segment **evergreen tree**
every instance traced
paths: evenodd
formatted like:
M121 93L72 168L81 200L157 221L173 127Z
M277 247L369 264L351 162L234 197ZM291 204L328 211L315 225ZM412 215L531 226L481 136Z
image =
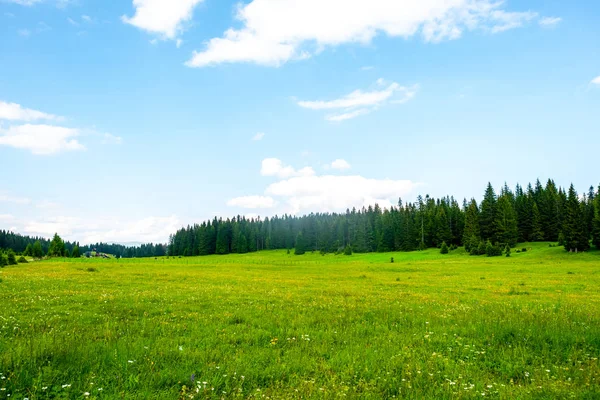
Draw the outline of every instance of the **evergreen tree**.
M567 251L585 251L589 249L589 240L586 234L585 224L577 193L572 183L569 189L565 213L565 220L563 224L563 233L565 238L565 242L564 246Z
M463 239L464 246L466 251L470 252L473 247L476 248L481 240L480 228L479 215L479 211L476 200L472 199L470 203L465 212L465 221Z
M531 234L529 240L532 241L544 241L544 235L542 229L540 213L536 203L534 203L532 213L532 229Z
M600 187L599 192L595 199L595 213L594 218L592 224L592 231L593 243L596 248L600 250Z
M448 254L449 252L448 246L447 245L445 241L443 241L440 250L440 254Z
M481 206L480 217L479 215L481 235L483 240L493 240L496 238L497 198L491 183L488 183Z
M16 265L18 264L16 258L15 252L11 249L9 249L7 253L7 264L10 265Z
M301 255L305 254L306 250L306 243L302 231L301 231L297 234L294 253L296 255Z
M495 226L496 226L496 240L500 243L507 244L512 247L515 246L518 240L518 232L517 219L513 204L509 194L502 194L498 201Z
M79 246L75 245L77 246L74 246L71 256L73 257L71 258L80 258L81 254L80 253Z
M446 212L443 207L439 207L437 215L437 233L436 244L451 243L452 239L452 234L449 220L447 216Z
M38 239L34 244L32 250L32 254L34 258L41 259L44 255L44 254L41 243Z
M64 255L65 251L65 246L64 242L56 232L50 244L50 246L48 252L48 256L53 257L60 257Z
M24 256L33 256L33 249L31 243L28 243L24 252L23 253Z
M2 268L9 264L4 254L0 252L0 268Z

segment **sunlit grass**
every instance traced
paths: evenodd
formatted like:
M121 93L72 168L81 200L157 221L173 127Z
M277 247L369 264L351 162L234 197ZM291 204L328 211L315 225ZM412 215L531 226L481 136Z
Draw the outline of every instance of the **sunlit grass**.
M497 258L469 257L460 249L443 256L437 251L342 256L311 254L295 256L282 251L237 255L166 259L52 260L0 269L0 399L83 398L332 398L412 398L453 399L491 397L507 399L524 398L600 398L600 253L572 254L546 244L526 244L530 251Z

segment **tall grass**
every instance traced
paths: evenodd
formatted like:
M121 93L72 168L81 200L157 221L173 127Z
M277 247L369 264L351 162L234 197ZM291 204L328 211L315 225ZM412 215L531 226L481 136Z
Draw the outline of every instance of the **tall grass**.
M81 398L376 398L447 399L488 398L600 398L600 294L600 253L572 254L541 244L527 244L532 250L505 258L469 257L460 249L443 256L437 251L340 256L312 254L293 256L281 251L211 257L116 260L52 260L5 268L0 275L0 398L20 399Z

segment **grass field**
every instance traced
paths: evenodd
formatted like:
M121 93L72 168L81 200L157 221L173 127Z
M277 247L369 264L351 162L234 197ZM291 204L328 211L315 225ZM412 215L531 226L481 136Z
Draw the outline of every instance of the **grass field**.
M600 253L572 254L546 244L526 244L530 251L506 257L469 257L460 248L445 257L433 249L424 252L343 256L311 254L296 256L281 251L239 255L168 259L50 260L0 269L0 399L48 399L118 398L139 399L216 398L357 398L460 399L481 398L522 399L599 399L600 391Z

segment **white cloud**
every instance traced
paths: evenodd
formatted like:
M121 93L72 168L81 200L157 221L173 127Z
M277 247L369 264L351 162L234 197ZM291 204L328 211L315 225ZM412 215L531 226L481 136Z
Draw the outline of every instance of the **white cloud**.
M82 15L81 18L84 22L88 23L92 23L93 21L91 17L87 15Z
M0 202L4 202L16 204L23 204L21 205L29 204L31 203L31 199L27 198L10 196L10 195L0 193Z
M122 138L108 133L104 133L103 135L102 144L111 144L118 145L122 144Z
M343 211L348 208L372 205L376 203L387 208L397 203L398 197L407 196L417 185L409 180L369 179L359 176L340 176L326 175L324 176L312 176L296 177L274 183L268 186L265 193L271 196L282 197L288 207L287 211L295 214L314 211L327 212Z
M179 48L180 48L183 43L183 40L181 39L177 39L176 42L176 47Z
M372 66L364 66L360 68L362 69L360 70L365 71L372 70L375 68Z
M273 208L277 204L273 198L268 196L244 196L231 199L227 203L228 206L234 206L238 207L251 209L268 208Z
M299 170L297 170L290 166L284 166L281 160L274 158L267 158L262 161L261 170L261 175L266 176L275 176L279 178L286 178L296 176L310 176L316 174L312 167L305 167Z
M5 16L9 18L13 18L16 16L13 13L5 12L4 15Z
M591 81L591 84L600 85L600 76L599 76L595 78Z
M17 32L20 36L27 37L31 35L31 31L27 29L19 29Z
M64 118L55 115L42 112L35 110L24 108L20 105L15 103L11 103L0 101L0 120L19 121L23 121L28 122L30 121L41 120L60 121L64 119Z
M209 40L202 51L195 51L186 65L194 68L228 62L248 62L270 66L278 66L291 60L307 58L328 47L338 46L347 43L357 43L368 44L378 35L407 38L420 34L427 43L460 38L465 31L479 30L495 33L519 27L537 17L536 12L505 12L503 1L489 0L368 0L254 0L238 6L236 18L242 25L240 29L231 28L225 31L222 37L216 37Z
M0 145L4 145L21 149L30 150L33 154L44 155L56 153L64 151L82 150L86 148L76 139L80 132L76 129L47 125L40 125L24 124L26 125L11 126L6 129L0 129Z
M551 27L556 25L562 21L562 18L558 17L543 17L538 21L539 25L546 27Z
M0 214L0 221L11 221L15 219L15 217L13 215L9 214Z
M326 114L325 119L331 121L339 122L367 114L390 102L399 104L407 102L414 97L418 89L418 86L405 87L393 82L388 85L385 80L379 79L376 83L374 89L369 91L356 90L338 99L326 101L321 100L313 101L298 101L297 104L301 107L313 110L339 110L343 112L327 115ZM386 85L388 86L381 88Z
M330 168L338 170L343 170L350 169L351 167L349 163L346 160L342 159L336 159L330 164Z
M177 216L173 215L168 217L159 217L153 216L137 220L124 222L120 219L96 217L91 221L87 218L82 218L67 216L58 216L35 220L22 221L18 230L25 234L49 237L56 233L69 240L76 240L84 244L89 244L98 242L115 243L144 243L148 242L161 243L166 243L170 234L174 233L181 225L180 221Z
M259 141L263 139L265 135L265 133L263 132L259 132L255 134L252 139L254 141Z
M71 18L67 18L67 20L71 25L75 26L79 26L79 23L75 21Z
M192 17L194 7L204 0L133 0L133 5L135 8L135 13L133 17L121 16L123 22L134 26L138 28L160 36L167 39L176 39L179 33L183 31L183 23L190 20Z

